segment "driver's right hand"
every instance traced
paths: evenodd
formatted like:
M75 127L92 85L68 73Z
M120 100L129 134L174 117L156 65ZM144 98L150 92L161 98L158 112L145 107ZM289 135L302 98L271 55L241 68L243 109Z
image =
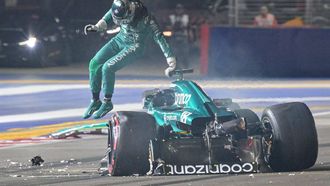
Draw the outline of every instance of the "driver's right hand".
M85 26L84 29L84 34L87 35L89 31L90 32L97 32L98 31L98 27L95 25L89 24Z

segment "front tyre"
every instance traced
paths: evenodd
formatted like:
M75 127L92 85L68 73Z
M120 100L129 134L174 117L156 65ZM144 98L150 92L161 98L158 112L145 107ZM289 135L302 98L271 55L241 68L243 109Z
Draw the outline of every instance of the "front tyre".
M145 175L149 171L150 167L149 162L149 144L150 140L154 138L155 132L155 121L153 117L146 113L142 112L117 112L112 118L109 125L108 156L108 160L109 164L108 166L109 174L113 176L127 176L135 174L141 175Z
M316 129L314 119L311 112L305 103L286 103L284 104L275 105L265 109L265 110L262 116L262 122L266 128L268 128L272 132L270 151L269 155L266 160L270 166L274 171L298 171L312 167L316 161L318 153L318 142Z

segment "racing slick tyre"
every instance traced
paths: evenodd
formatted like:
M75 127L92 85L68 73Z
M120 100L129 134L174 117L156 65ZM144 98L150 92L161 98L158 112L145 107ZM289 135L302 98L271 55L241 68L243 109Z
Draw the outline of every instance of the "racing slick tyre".
M228 107L230 110L235 111L241 108L239 104L235 102L231 103Z
M261 121L260 120L256 113L249 109L239 109L234 111L235 113L238 118L243 117L245 118L248 124L252 123L256 123Z
M250 135L258 134L259 130L259 126L260 120L256 113L249 109L237 109L239 110L234 110L235 114L236 114L237 118L245 118L247 125L248 130Z
M309 168L315 164L318 153L318 142L316 129L314 119L311 112L306 104L297 102L293 103L288 103L276 105L266 108L261 119L264 125L270 127L272 133L270 151L269 155L266 159L271 169L278 172L283 171L298 171Z
M241 109L240 105L237 103L232 101L232 99L228 98L224 98L226 99L213 99L213 101L217 107L226 107L233 111Z
M142 112L117 112L112 118L109 124L108 151L108 166L109 174L113 176L127 176L135 174L142 175L146 174L150 170L149 157L149 144L150 140L154 138L155 134L155 121L153 117L146 113Z

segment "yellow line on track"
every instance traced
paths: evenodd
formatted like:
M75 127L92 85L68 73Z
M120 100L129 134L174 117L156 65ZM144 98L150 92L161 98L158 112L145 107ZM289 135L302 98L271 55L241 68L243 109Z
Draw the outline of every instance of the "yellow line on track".
M31 128L13 129L4 132L0 132L0 140L10 140L25 139L42 136L50 134L63 129L80 125L89 124L94 124L98 123L107 122L107 120L86 120L84 121L80 121L68 122L57 124L40 126ZM326 111L330 110L330 106L313 106L309 108L314 112L321 111ZM261 112L266 108L262 107L254 107L249 109L253 110L255 112Z
M31 128L13 129L4 132L0 132L0 140L10 140L25 139L42 136L51 134L51 133L70 127L87 124L93 124L105 122L108 120L87 120L85 121L80 121L68 122L57 124L40 126Z

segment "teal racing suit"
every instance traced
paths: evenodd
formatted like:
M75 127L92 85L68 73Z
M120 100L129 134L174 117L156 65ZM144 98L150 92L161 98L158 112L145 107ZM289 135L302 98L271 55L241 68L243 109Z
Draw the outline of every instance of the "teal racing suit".
M109 10L101 20L103 27L114 23L120 26L120 32L113 38L101 49L97 53L92 59L89 66L90 76L90 86L93 94L100 92L102 87L104 95L112 95L114 91L115 77L115 72L136 60L136 58L143 54L146 43L147 37L153 37L154 41L159 45L168 62L175 58L171 48L160 30L156 20L146 11L141 10L142 13L137 13L133 21L129 23L121 23L113 18L111 9ZM137 11L139 8L143 9L144 7L136 3Z

